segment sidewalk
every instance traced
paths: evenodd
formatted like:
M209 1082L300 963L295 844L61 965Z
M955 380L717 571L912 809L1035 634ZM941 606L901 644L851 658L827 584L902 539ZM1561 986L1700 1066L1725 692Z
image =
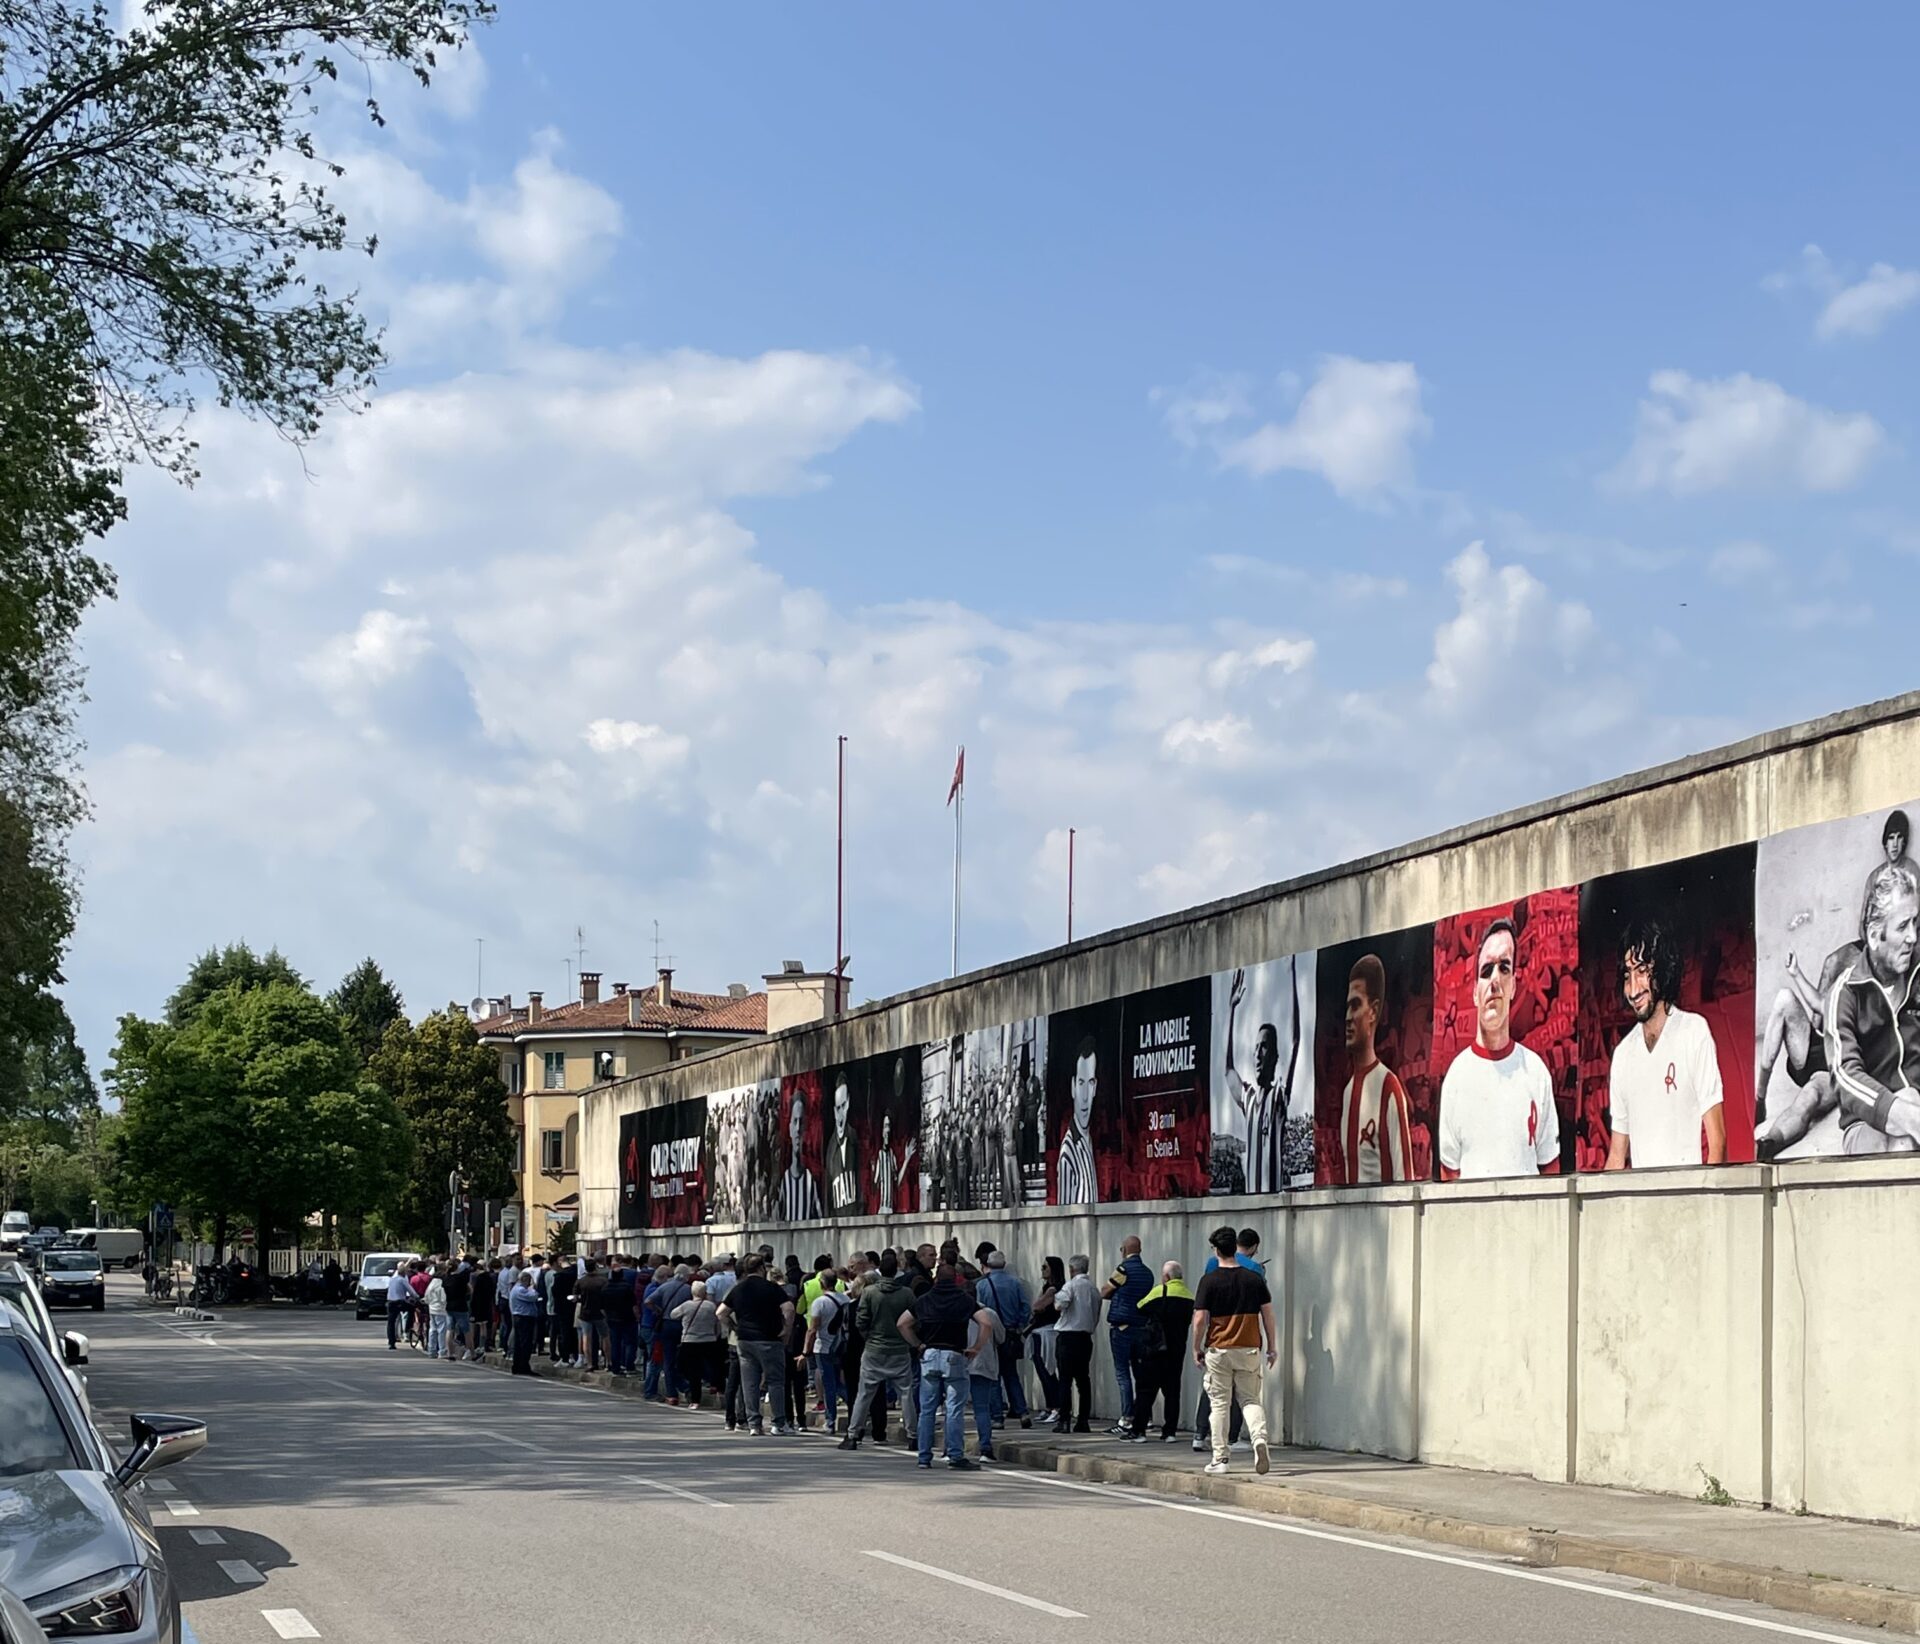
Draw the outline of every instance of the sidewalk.
M1302 1448L1276 1447L1268 1476L1254 1474L1251 1454L1236 1449L1228 1476L1208 1476L1186 1433L1173 1443L1132 1444L1100 1437L1063 1438L1011 1426L995 1436L995 1453L1006 1462L1097 1482L1127 1485L1245 1510L1270 1512L1358 1530L1448 1544L1537 1566L1586 1568L1809 1614L1920 1635L1920 1532L1587 1486L1547 1484L1527 1478Z

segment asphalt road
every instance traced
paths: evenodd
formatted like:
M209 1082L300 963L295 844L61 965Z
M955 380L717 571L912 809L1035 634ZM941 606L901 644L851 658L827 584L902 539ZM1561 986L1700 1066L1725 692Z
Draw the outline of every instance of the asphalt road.
M194 1630L205 1644L296 1638L445 1644L498 1640L764 1640L779 1644L932 1636L982 1642L1175 1638L1501 1644L1731 1644L1761 1638L1864 1639L1881 1635L1586 1574L1530 1571L1457 1553L1011 1470L919 1472L896 1447L839 1454L826 1439L729 1436L716 1416L658 1408L598 1391L385 1350L382 1325L319 1309L234 1310L218 1325L193 1324L139 1305L119 1280L107 1313L75 1321L94 1336L91 1388L98 1421L120 1431L134 1407L202 1415L213 1428L209 1449L165 1475L156 1518Z

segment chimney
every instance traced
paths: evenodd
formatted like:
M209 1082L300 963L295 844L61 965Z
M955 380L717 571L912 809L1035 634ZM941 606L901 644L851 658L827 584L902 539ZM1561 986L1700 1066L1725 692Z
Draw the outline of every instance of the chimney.
M670 1008L672 1004L672 982L673 972L671 968L661 967L658 971L656 987L656 999L662 1008Z
M529 1025L538 1025L542 1019L542 1002L543 996L540 991L530 991L528 998L528 1014L527 1019Z
M644 1005L648 996L644 990L628 990L625 995L627 1006L627 1021L629 1027L636 1028L643 1026Z
M617 998L626 996L628 990L628 984L622 980L612 983L612 995Z
M593 1005L599 1003L600 973L582 971L579 975L579 984L580 1000L583 1005Z
M745 983L739 982L729 982L727 989L729 998L733 1000L746 1000L750 995L750 991Z

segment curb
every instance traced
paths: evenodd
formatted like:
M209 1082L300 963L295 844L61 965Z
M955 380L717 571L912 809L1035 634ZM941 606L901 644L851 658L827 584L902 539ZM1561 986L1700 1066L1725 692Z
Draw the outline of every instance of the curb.
M1602 1539L1531 1528L1483 1523L1296 1486L1214 1476L1011 1440L997 1436L996 1456L1024 1468L1202 1500L1239 1509L1288 1516L1379 1535L1402 1536L1511 1559L1530 1567L1587 1569L1817 1617L1920 1635L1920 1595L1768 1567L1656 1551Z
M219 1323L217 1315L192 1306L176 1305L172 1310L175 1316L198 1322Z

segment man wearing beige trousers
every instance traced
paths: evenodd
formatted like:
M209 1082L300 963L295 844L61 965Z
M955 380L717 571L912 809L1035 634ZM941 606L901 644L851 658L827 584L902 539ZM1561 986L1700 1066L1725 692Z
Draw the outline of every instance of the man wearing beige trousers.
M1269 1471L1270 1453L1262 1395L1264 1340L1264 1369L1277 1363L1277 1337L1270 1289L1263 1275L1240 1264L1236 1255L1236 1232L1223 1226L1209 1236L1220 1265L1203 1277L1196 1292L1192 1328L1193 1361L1202 1368L1210 1406L1213 1458L1204 1469L1209 1475L1228 1472L1230 1411L1238 1402L1254 1449L1256 1473Z

